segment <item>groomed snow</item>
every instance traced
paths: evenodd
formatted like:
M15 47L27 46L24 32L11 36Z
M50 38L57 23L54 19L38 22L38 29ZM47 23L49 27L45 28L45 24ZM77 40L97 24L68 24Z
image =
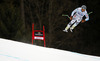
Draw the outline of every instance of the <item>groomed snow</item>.
M4 39L0 39L0 61L100 61L100 57L95 56L85 55L77 53L66 51L55 49L51 48L41 47L33 45L23 43L19 42L17 42L9 40Z

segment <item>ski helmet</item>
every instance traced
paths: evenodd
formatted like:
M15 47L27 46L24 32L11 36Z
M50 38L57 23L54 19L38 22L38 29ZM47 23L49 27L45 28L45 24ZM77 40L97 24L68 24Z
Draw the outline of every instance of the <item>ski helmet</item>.
M86 9L87 8L86 5L82 5L82 7L81 5L82 9Z

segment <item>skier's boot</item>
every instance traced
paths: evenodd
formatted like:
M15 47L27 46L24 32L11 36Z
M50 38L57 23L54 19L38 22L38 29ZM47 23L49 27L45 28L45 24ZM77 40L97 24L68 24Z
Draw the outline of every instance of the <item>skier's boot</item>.
M70 28L70 31L73 32L73 29Z
M67 30L63 30L65 32L69 32Z

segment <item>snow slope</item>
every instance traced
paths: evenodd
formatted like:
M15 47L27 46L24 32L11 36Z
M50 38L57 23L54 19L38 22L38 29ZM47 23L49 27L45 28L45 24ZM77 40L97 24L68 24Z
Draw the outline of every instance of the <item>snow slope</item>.
M67 51L59 50L51 48L41 47L33 45L23 43L19 42L17 42L9 40L4 39L0 39L0 61L100 61L100 57L85 55L81 54Z

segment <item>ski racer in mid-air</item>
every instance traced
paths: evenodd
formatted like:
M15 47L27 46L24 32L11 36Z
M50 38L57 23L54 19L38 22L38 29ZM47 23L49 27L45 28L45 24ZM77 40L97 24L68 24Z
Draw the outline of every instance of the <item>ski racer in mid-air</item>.
M87 7L85 5L81 5L83 6L77 8L71 13L70 20L71 20L67 26L66 26L65 30L62 31L67 32L68 32L69 27L70 29L70 31L73 32L73 30L80 22L84 22L89 20L89 16L86 10ZM84 16L87 18L83 19L83 17Z

